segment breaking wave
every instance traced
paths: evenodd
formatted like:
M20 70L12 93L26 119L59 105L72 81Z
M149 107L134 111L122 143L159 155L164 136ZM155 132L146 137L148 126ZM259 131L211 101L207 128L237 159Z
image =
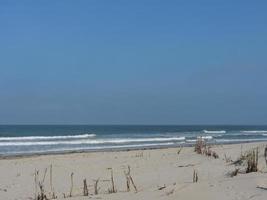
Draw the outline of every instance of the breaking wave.
M214 138L211 136L199 136L196 138L201 139L210 140Z
M17 141L34 140L47 140L64 139L78 139L87 138L91 138L97 136L94 134L84 134L80 135L73 135L57 136L31 136L15 137L0 137L0 141Z
M243 133L267 133L267 130L252 130L250 131L240 131Z
M41 150L35 150L27 152L23 151L21 151L7 152L8 155L15 155L23 154L42 153L47 153L60 152L77 151L81 151L96 150L115 149L128 149L132 148L133 149L143 147L141 148L151 147L168 146L176 144L172 142L168 142L166 143L156 143L140 144L120 145L108 146L104 146L98 147L100 146L92 147L84 147L60 148Z
M129 143L142 142L159 142L178 141L184 141L185 139L185 137L172 137L170 138L139 138L133 139L135 138L125 139L98 139L92 140L88 139L67 141L41 141L21 142L0 142L0 146L29 146L48 145L46 146L53 145L76 145L95 144L110 144L108 143L115 144Z
M204 133L211 134L223 134L227 132L224 130L217 130L213 131L203 130Z

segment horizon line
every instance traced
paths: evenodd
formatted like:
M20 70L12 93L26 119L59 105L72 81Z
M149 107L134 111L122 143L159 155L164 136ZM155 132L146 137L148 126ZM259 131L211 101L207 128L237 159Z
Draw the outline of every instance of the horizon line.
M1 124L0 122L0 126L267 126L267 124L122 124L87 124L83 123L79 124L80 123L74 124L71 123L67 124L63 124L57 123L59 124L49 123L42 124L40 123L33 124L27 123L14 123Z

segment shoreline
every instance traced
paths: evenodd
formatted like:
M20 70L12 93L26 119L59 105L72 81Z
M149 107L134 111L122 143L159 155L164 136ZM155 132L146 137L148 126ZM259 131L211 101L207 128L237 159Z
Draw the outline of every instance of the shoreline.
M109 148L99 149L85 150L87 149L81 150L74 150L58 151L44 152L32 153L24 154L4 155L0 155L0 160L18 159L29 158L42 157L40 156L66 155L78 154L89 153L99 153L116 152L120 152L139 151L163 149L171 149L178 148L183 147L181 148L188 147L192 147L196 145L194 144L183 144L178 145L174 144L175 145L169 145L141 147L123 148ZM250 141L242 142L214 143L206 143L209 145L213 147L224 145L223 146L231 145L246 144L256 144L267 143L267 139L266 141Z

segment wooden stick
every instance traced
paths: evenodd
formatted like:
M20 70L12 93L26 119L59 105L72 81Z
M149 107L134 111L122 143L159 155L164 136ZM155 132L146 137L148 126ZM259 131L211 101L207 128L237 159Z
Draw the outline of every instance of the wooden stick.
M94 194L97 195L98 193L98 187L99 177L97 180L93 180L95 181L94 186Z
M88 189L86 179L84 179L83 182L83 187L84 185L83 190L83 194L84 196L88 196Z
M44 177L43 175L42 183L44 183L46 176L47 172L47 168L45 168Z
M116 193L114 181L113 173L113 169L111 169L111 180L112 186L111 191L112 193Z
M52 163L50 166L50 186L51 194L53 192L52 179Z
M35 200L37 199L37 171L35 168L34 176L35 190Z
M73 177L74 173L72 171L71 176L71 184L69 197L72 197L73 187Z
M126 180L126 187L128 193L130 190L130 181L128 176L126 172L124 171L125 176Z

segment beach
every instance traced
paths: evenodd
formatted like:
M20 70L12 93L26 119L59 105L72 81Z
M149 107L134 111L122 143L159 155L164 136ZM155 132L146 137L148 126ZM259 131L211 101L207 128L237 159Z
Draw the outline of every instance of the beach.
M266 199L267 193L267 169L264 154L264 150L266 142L255 143L216 145L211 146L211 150L217 154L220 158L198 154L194 151L194 147L177 147L156 149L92 152L58 154L31 156L18 156L1 158L0 163L0 199L10 200L21 199L35 199L40 191L39 185L42 185L44 193L50 200L53 196L59 199L79 200L86 199L156 199L203 199L207 200L216 199L223 200L242 199ZM232 164L242 155L246 155L250 150L258 148L258 172L244 173L247 164ZM86 184L88 191L88 196L84 196L84 179L86 179ZM240 169L236 176L231 177L231 173L236 169ZM197 174L197 182L193 182L193 173ZM130 187L127 190L127 180Z

